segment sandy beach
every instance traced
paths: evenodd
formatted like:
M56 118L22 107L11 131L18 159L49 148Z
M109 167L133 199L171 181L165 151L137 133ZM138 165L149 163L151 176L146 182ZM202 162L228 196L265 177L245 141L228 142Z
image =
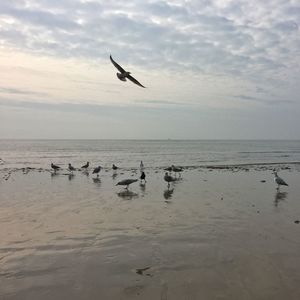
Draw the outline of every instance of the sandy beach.
M174 299L300 299L300 223L300 206L299 191L300 173L298 164L279 165L281 175L290 185L277 191L271 171L274 166L257 165L222 168L197 168L184 170L180 179L168 188L163 179L164 171L160 168L146 169L147 181L145 185L133 183L128 192L115 184L121 179L138 177L139 172L134 170L121 170L115 173L111 170L102 170L99 178L76 171L73 176L64 171L54 174L44 169L5 169L1 170L0 193L0 299Z

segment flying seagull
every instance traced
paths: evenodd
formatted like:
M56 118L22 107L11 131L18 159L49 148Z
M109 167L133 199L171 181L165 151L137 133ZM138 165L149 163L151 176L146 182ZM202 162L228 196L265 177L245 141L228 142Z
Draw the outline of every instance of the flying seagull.
M118 64L114 61L111 55L110 54L110 59L113 64L118 70L121 73L116 73L117 77L122 81L126 81L126 78L133 82L141 87L145 88L145 86L144 86L133 77L130 75L131 73L126 71Z

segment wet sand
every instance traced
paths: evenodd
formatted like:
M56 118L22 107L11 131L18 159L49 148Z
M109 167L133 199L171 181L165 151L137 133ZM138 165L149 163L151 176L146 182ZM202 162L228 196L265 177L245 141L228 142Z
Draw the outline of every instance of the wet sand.
M186 169L179 180L168 189L163 179L164 170L160 169L146 170L147 184L133 183L129 192L115 185L120 179L137 177L137 172L127 170L117 172L114 177L112 171L101 171L99 179L75 171L73 177L63 171L55 175L46 170L27 169L21 170L2 170L0 174L0 299L189 299L300 299L300 224L295 223L300 217L300 174L298 165L290 165L279 173L290 185L277 192L269 166L258 167L254 165L249 167L211 168Z

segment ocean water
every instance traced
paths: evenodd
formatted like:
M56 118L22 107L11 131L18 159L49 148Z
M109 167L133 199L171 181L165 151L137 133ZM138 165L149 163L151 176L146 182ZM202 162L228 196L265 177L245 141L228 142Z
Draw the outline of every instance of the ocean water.
M80 167L88 161L90 162L92 166L99 165L110 168L113 163L123 168L138 168L141 160L147 168L165 167L173 164L181 166L198 167L208 165L283 163L300 162L300 141L273 140L269 141L245 140L125 140L0 140L0 169L29 167L38 168L49 168L51 162L64 166L70 163L76 167Z

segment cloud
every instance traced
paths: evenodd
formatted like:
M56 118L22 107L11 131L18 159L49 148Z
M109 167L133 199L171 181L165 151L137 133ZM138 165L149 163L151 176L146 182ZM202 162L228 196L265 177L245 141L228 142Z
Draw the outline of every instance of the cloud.
M168 106L188 106L193 105L186 102L166 101L168 100L155 100L139 99L140 100L136 100L135 103L140 104L145 104L163 106L167 105Z
M13 23L2 22L0 35L3 42L21 49L62 56L83 57L90 59L106 59L110 52L117 55L122 61L152 68L159 68L219 73L243 76L252 75L259 70L262 77L265 71L273 69L281 70L286 64L285 48L288 53L297 51L298 29L299 17L292 13L291 6L275 0L268 4L236 1L234 4L220 1L191 1L187 4L182 1L176 1L174 5L164 1L132 1L128 3L117 1L110 3L102 1L41 1L29 0L25 2L12 1L0 3L1 16L12 19ZM286 44L285 32L289 32L296 41ZM268 13L271 5L276 8L272 14Z
M288 104L292 104L296 102L292 100L276 99L271 99L273 100L265 99L261 98L247 95L237 95L232 97L244 101L256 102L261 104L270 105Z
M140 1L68 0L13 0L0 2L0 61L1 97L8 98L12 101L25 101L21 104L46 111L60 110L65 113L76 110L91 114L109 110L110 105L93 106L93 103L120 103L140 109L190 111L197 107L200 111L202 107L235 109L234 105L245 108L255 107L271 109L271 105L285 109L289 106L296 109L300 91L300 59L299 55L300 43L299 27L300 21L300 6L294 1L270 0L266 1L182 0L167 1L159 0ZM148 87L143 92L126 83L120 85L115 76L115 71L109 61L109 53ZM64 102L77 102L73 106Z
M24 23L31 24L48 28L61 28L66 30L70 30L78 28L78 24L70 19L65 18L65 12L63 13L56 12L56 13L51 12L40 9L34 9L26 7L20 7L20 8L16 5L9 5L12 3L6 2L1 2L0 7L1 15L8 16L15 18L15 19Z
M117 115L121 115L130 111L143 111L145 107L142 105L134 105L135 106L122 105L95 104L67 103L65 102L57 103L53 103L39 102L32 100L24 100L20 101L14 100L8 100L2 97L0 100L0 105L8 107L21 108L37 110L42 110L50 112L53 111L68 113L77 113L93 115L104 115L108 114ZM149 109L157 110L157 108L153 106L153 107ZM141 104L145 104L146 103L141 101ZM147 103L152 103L150 102L146 102ZM158 108L161 109L165 108Z
M39 92L24 90L16 88L0 87L0 94L4 94L21 95L30 95L41 96L45 96L48 94Z

